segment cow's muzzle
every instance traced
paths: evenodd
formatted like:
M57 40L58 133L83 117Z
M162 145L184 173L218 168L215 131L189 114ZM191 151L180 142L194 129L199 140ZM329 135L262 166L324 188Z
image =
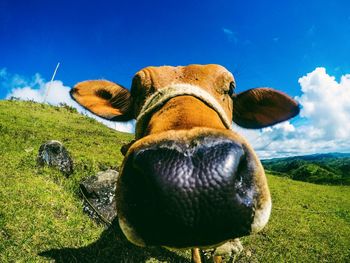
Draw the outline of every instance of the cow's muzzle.
M253 224L257 193L252 174L256 166L248 156L244 145L227 138L214 136L196 138L186 142L171 140L171 139L139 148L127 156L118 185L118 207L119 219L123 231L131 241L139 245L157 245L180 248L197 246L202 247L213 246L229 239L249 234Z

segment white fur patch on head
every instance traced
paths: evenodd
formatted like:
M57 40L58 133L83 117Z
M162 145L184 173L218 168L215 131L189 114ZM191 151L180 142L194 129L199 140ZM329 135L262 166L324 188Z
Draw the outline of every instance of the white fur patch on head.
M188 95L193 96L201 100L211 108L217 112L226 128L231 129L232 125L232 120L229 119L224 110L218 101L211 95L207 92L201 88L197 86L183 83L185 84L173 84L167 87L160 89L147 99L142 108L137 118L136 123L136 128L135 135L136 139L141 138L143 135L145 127L147 122L150 118L153 113L171 99L175 97L180 96Z

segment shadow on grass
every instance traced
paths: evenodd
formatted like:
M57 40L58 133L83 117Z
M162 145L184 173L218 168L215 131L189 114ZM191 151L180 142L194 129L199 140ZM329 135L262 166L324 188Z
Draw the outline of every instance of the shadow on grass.
M55 261L59 263L74 262L117 262L123 263L144 262L151 258L161 261L184 263L190 262L190 260L178 255L175 253L163 248L143 248L132 245L124 236L116 220L114 220L112 226L105 230L97 241L85 247L77 248L68 248L54 249L42 252L39 255Z

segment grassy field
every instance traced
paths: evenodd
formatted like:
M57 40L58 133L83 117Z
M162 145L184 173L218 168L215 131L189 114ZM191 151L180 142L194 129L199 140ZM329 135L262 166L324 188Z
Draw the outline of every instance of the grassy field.
M57 262L189 262L190 251L173 252L160 248L138 248L127 242L116 224L108 229L94 223L82 212L82 203L78 190L79 182L83 179L105 169L118 166L122 159L119 149L121 145L131 139L131 135L114 131L65 107L54 107L29 102L7 101L0 101L0 262L42 262L55 260ZM241 239L245 248L242 254L238 257L237 262L350 262L350 186L336 186L316 185L268 175L273 201L273 210L271 219L268 225L261 233ZM39 147L43 142L51 139L59 140L64 143L74 159L75 171L71 178L66 178L54 169L36 167L36 158Z

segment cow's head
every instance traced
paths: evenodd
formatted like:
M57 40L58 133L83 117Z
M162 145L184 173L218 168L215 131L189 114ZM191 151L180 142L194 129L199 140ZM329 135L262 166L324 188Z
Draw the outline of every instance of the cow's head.
M97 115L109 120L122 121L136 118L136 140L125 151L125 156L117 186L117 207L119 222L124 233L131 242L141 246L156 245L181 248L190 247L208 247L220 244L227 240L258 231L263 228L268 221L271 209L271 199L263 168L252 148L245 139L231 128L233 121L244 128L262 128L288 119L298 114L299 108L296 102L286 95L269 88L258 88L235 94L235 82L232 74L220 65L191 65L183 67L148 67L138 72L133 79L131 92L117 84L105 80L87 81L77 84L71 92L72 97L83 106Z

